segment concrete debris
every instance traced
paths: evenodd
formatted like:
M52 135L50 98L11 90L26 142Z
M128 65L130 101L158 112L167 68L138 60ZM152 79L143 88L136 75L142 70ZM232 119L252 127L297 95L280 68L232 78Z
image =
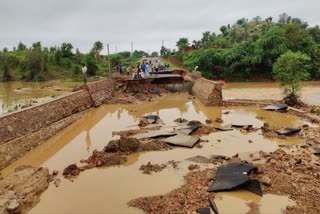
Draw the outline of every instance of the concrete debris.
M270 105L269 105L264 108L264 110L271 111L283 111L287 110L288 106L288 105L281 103L274 103Z
M191 148L201 139L198 137L185 135L179 134L181 135L177 135L166 139L163 141L171 145L178 146L187 147Z
M277 133L280 135L291 135L297 133L301 131L301 128L284 128L277 130Z

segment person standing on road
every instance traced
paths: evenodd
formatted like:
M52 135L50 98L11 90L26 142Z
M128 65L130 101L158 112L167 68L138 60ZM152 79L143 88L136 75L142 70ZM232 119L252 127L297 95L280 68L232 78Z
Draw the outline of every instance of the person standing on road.
M146 63L145 66L145 72L147 76L150 76L150 68L148 63Z
M120 61L119 66L119 72L121 76L122 74L122 63Z
M159 70L159 64L158 60L156 60L155 67L155 71L158 72Z
M85 85L87 82L87 68L85 64L83 62L82 65L82 77Z

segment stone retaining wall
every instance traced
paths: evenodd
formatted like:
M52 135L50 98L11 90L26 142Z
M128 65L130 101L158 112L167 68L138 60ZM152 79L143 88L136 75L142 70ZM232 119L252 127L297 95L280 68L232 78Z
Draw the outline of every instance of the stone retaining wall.
M109 100L108 99L112 97L112 94L116 86L116 84L117 80L113 79L106 79L102 80L92 83L86 85L88 91L92 98L93 103L94 101L94 106L97 107L104 103L105 103Z
M99 106L103 103L107 102L113 95L116 83L116 80L110 79L106 79L100 81L94 82L84 86L82 90L60 97L52 101L42 104L34 106L12 113L0 116L0 170L11 163L16 159L21 156L34 147L40 144L73 122L80 118L78 115L93 107Z
M203 104L208 105L221 105L222 103L222 83L211 81L204 78L201 78L196 80L191 92L191 93L199 99Z

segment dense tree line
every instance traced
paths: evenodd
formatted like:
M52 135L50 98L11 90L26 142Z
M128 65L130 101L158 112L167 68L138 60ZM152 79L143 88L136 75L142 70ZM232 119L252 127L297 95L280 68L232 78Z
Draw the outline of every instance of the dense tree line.
M55 79L62 79L81 80L81 64L85 63L88 69L88 76L102 75L106 75L109 68L109 59L107 55L102 55L100 54L104 47L102 42L98 41L93 44L92 50L88 53L82 53L70 43L64 42L59 46L49 47L42 47L41 42L35 42L29 48L21 42L10 51L5 47L0 53L0 81L10 81L14 80L33 81L41 81ZM115 61L121 62L125 66L132 65L144 55L148 54L143 51L134 51L132 55L131 52L126 51L115 54L109 54L110 60L111 70L115 70Z
M200 69L206 77L214 78L235 79L239 80L248 79L257 76L272 76L272 69L274 64L279 57L289 51L298 52L305 55L311 59L308 61L307 70L311 79L320 79L320 30L319 26L309 27L307 23L298 18L294 18L284 13L279 16L278 21L275 21L270 17L264 20L260 16L255 17L251 20L244 18L240 19L232 25L220 26L220 34L216 34L212 32L204 32L200 40L195 40L190 43L188 38L180 38L176 44L178 50L175 54L181 58L185 67L192 71L196 65L200 66ZM173 54L170 50L162 47L162 55L164 56Z

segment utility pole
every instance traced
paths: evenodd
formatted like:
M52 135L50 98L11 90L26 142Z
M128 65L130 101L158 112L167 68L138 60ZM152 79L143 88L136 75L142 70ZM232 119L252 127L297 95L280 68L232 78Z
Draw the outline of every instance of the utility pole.
M133 66L133 42L131 42L131 63L132 65L130 66Z
M162 40L162 47L164 47L164 40Z
M109 66L108 70L109 76L110 78L111 68L110 62L109 49L109 44L107 44L108 58L108 68Z

